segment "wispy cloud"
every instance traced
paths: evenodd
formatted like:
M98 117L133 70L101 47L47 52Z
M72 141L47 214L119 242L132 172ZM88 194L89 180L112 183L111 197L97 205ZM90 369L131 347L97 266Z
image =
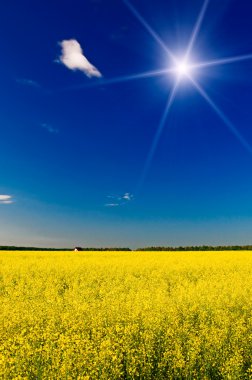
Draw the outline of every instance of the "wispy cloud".
M35 88L39 88L41 87L39 83L33 80L25 78L20 78L16 79L16 82L22 85L27 86L33 87Z
M9 204L13 203L13 201L12 196L8 195L0 195L0 205L3 204Z
M49 124L45 123L41 123L40 126L45 129L49 132L55 134L59 133L59 130L58 129L54 127Z
M134 199L134 197L132 193L127 192L122 195L118 196L114 195L109 195L106 197L114 201L113 202L104 204L107 207L115 207L122 206L128 203Z
M131 201L133 199L133 195L127 192L128 193L126 193L120 198L127 201Z
M81 46L78 41L74 39L64 40L59 43L62 49L61 54L59 58L59 61L71 70L79 70L83 72L88 78L95 77L99 78L103 76L96 67L92 65L84 55Z

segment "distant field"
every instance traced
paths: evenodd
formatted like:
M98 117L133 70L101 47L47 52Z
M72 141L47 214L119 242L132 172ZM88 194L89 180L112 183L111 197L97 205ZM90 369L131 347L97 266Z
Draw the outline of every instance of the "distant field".
M252 379L252 251L203 252L12 252L2 251L0 255L1 276L0 281L0 379L84 379L88 380L103 379L154 379Z

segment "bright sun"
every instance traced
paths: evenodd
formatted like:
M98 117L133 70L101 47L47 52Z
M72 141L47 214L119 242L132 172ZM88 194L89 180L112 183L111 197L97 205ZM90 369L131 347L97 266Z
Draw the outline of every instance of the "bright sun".
M185 77L189 75L191 70L191 69L190 65L186 62L181 61L183 62L178 62L175 67L174 71L176 72L179 77Z

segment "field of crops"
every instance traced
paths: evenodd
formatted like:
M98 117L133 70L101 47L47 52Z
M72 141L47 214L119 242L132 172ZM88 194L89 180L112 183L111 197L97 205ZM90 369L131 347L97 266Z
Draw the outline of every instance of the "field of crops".
M90 379L147 379L252 379L252 252L247 251L225 252L13 252L0 252L1 275L0 280L0 379Z

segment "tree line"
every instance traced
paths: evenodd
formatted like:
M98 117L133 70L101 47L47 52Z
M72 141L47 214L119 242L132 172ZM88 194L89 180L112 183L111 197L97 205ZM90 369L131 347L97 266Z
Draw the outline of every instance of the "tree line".
M75 248L52 248L34 247L14 246L0 246L0 250L13 251L71 251ZM131 251L131 249L130 248L118 247L114 248L104 247L100 248L84 247L85 248L80 247L79 250L82 251Z
M100 248L88 247L82 247L78 250L83 251L212 251L235 250L233 251L240 250L252 250L252 245L239 245L217 246L203 245L201 246L181 246L177 247L165 246L154 246L148 247L138 248L134 250L127 247L104 247ZM49 248L16 246L0 246L0 250L13 251L70 251L74 248Z
M137 251L213 251L234 250L252 250L252 245L238 245L218 246L203 245L201 246L181 246L177 247L155 246L140 248L137 249Z

